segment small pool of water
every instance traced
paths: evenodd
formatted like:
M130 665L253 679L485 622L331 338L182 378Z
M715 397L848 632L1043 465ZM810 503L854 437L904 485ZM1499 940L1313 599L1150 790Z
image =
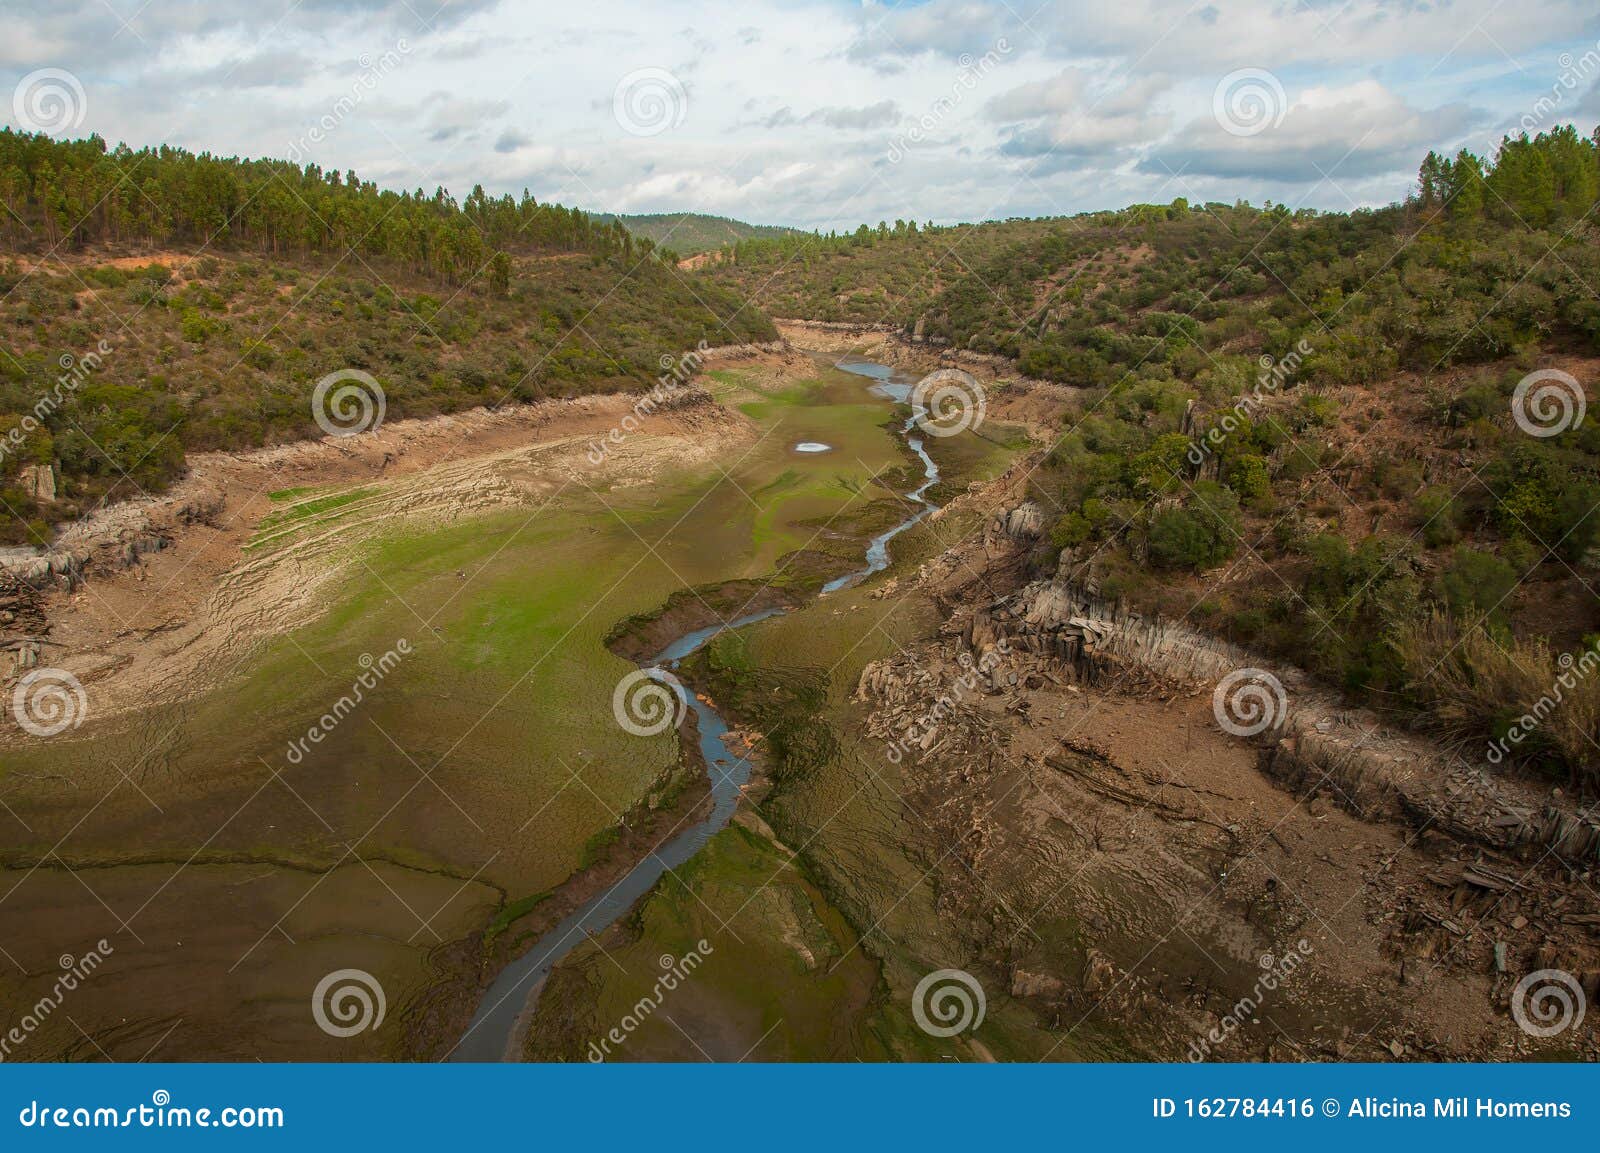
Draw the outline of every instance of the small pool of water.
M831 452L833 446L820 442L807 441L797 443L794 447L794 451L801 453L811 454Z

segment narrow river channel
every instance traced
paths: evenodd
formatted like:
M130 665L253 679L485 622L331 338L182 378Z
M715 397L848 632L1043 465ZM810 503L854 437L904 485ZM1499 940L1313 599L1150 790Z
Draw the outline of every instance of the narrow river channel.
M669 870L686 863L731 820L751 771L748 761L731 754L723 741L729 726L715 709L685 692L686 703L695 711L701 752L708 767L713 805L709 816L667 840L614 885L584 904L546 933L529 951L506 967L487 990L467 1031L450 1055L452 1061L516 1061L540 991L551 969L589 935L598 935L615 922ZM914 432L921 410L916 410L901 427L901 434L924 465L924 483L903 498L915 507L911 515L868 543L865 566L828 582L822 589L824 594L846 587L888 567L888 542L935 511L924 495L939 480L939 470ZM681 692L666 674L722 630L741 627L788 611L774 607L682 635L641 667ZM852 357L838 362L837 367L872 380L868 391L893 403L908 403L917 378L885 365Z

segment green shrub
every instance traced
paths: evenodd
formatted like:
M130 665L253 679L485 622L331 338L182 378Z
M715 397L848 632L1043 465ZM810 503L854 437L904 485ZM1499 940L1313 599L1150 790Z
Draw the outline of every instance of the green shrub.
M1414 512L1425 544L1432 549L1457 543L1461 535L1459 501L1449 489L1434 486L1419 493L1414 503Z
M1233 555L1238 538L1239 520L1237 495L1215 482L1203 481L1195 485L1189 500L1184 506L1166 509L1155 517L1148 530L1148 544L1152 561L1161 568L1199 570L1220 563Z
M1436 592L1452 614L1459 619L1471 619L1492 613L1501 614L1506 601L1518 582L1518 572L1508 563L1496 555L1467 548L1457 550L1451 565L1439 576Z
M1229 458L1224 471L1227 485L1243 500L1252 500L1262 497L1270 491L1271 483L1265 459L1257 454L1245 453Z

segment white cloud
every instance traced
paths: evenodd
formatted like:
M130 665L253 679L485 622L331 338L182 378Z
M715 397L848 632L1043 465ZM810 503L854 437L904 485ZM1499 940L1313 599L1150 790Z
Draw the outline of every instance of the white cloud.
M434 19L435 0L308 0L297 8L242 0L164 0L139 11L125 31L113 11L137 10L116 0L8 0L0 82L46 66L73 70L89 95L83 130L139 146L164 142L227 154L283 156L301 140L306 160L401 187L487 188L606 210L727 212L750 220L844 228L899 217L945 220L1077 211L1163 197L1298 199L1331 207L1399 198L1428 148L1483 144L1497 125L1515 122L1558 79L1560 54L1594 47L1593 1L1407 0L1217 0L1093 0L929 0L924 4L795 0L590 0L578 10L485 0L451 3ZM1266 68L1283 82L1286 108L1277 127L1244 139L1220 131L1210 111L1217 80L1239 68ZM664 68L682 85L683 115L658 136L633 136L613 117L614 91L625 74ZM370 71L364 64L404 41L398 64L350 100ZM1600 118L1600 96L1574 91L1560 110ZM342 104L337 127L310 141L306 131ZM1316 170L1335 170L1336 190Z
M990 118L1004 123L1002 153L1020 157L1053 156L1065 161L1130 153L1169 131L1172 117L1162 108L1162 98L1170 84L1167 76L1154 74L1109 87L1085 69L1067 69L1050 79L1026 83L992 100L984 109Z
M1314 185L1326 179L1334 181L1392 173L1413 173L1425 152L1468 131L1474 115L1465 104L1455 103L1432 109L1415 108L1376 81L1367 80L1344 88L1308 88L1283 109L1266 109L1269 121L1282 112L1281 122L1265 124L1251 136L1229 131L1217 116L1196 117L1170 139L1156 146L1142 166L1145 171Z

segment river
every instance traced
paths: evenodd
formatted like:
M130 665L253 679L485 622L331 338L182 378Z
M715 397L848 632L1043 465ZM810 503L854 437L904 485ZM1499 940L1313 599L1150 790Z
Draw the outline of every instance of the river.
M529 951L508 965L486 991L468 1029L448 1058L456 1062L518 1060L525 1028L548 973L586 937L599 934L622 917L669 870L686 863L731 820L751 771L748 761L730 753L723 740L730 726L714 708L685 692L667 674L723 629L737 628L783 613L786 609L772 608L685 633L641 666L652 676L672 686L696 714L700 748L710 776L712 809L706 817L657 848L614 885L585 903L547 932ZM888 567L888 542L935 511L924 495L939 480L939 470L913 431L923 410L917 408L901 427L901 434L924 465L924 483L903 498L915 507L910 516L868 542L865 567L826 582L823 595L853 584ZM908 403L917 378L876 362L850 357L836 363L839 368L872 380L867 391L893 403Z

